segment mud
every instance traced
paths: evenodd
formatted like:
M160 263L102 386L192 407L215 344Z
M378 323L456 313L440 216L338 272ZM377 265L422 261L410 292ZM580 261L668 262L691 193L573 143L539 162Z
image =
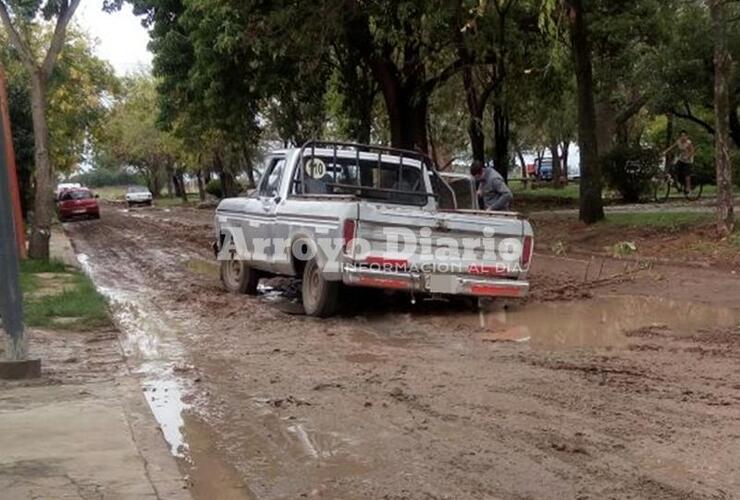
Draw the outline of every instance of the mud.
M526 303L494 304L477 313L458 303L420 300L413 306L407 297L347 292L348 305L339 317L322 321L282 311L284 285L265 285L261 298L227 295L220 290L210 258L211 212L194 210L138 210L133 213L105 205L102 220L68 224L67 229L95 281L112 302L131 368L138 372L151 405L198 498L411 498L730 498L740 495L740 337L739 320L740 282L730 273L665 267L625 267L623 262L608 260L598 265L577 259L539 258L533 273L534 298Z

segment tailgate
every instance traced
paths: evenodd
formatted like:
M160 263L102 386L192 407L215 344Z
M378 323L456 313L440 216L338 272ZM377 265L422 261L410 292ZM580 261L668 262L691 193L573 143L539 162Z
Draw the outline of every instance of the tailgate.
M428 275L467 274L517 278L527 270L521 259L525 236L530 237L528 242L531 246L531 228L527 222L511 214L497 214L493 212L461 211L440 212L405 206L394 207L385 205L360 202L355 236L362 244L355 247L353 256L358 263L408 269Z

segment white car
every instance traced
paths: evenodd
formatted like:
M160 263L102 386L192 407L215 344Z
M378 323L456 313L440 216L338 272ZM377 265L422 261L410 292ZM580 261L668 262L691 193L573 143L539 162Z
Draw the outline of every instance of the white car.
M127 191L125 198L126 204L130 207L137 205L142 205L151 206L153 201L153 196L151 192L145 187L139 186L130 186Z

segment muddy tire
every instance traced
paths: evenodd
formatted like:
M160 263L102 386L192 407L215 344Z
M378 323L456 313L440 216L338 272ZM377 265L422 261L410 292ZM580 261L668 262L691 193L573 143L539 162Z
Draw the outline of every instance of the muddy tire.
M303 274L302 289L302 297L305 313L310 316L321 317L327 317L333 315L337 308L339 297L340 282L327 281L321 274L320 268L315 259L313 259L306 263Z
M259 272L250 267L244 260L225 260L221 261L220 272L220 276L222 284L227 291L231 293L253 295L257 295L257 289L260 277Z

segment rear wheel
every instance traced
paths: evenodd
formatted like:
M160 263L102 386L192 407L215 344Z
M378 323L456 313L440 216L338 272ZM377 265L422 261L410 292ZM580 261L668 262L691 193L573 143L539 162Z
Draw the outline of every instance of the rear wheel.
M235 293L251 295L257 295L257 289L260 277L259 272L252 268L244 260L225 260L221 261L220 274L221 281L225 289L231 293Z
M693 201L697 200L701 197L703 190L703 184L694 184L692 181L692 189L689 191L684 193L687 200Z
M333 315L337 308L340 283L338 282L328 281L322 276L320 268L315 259L311 259L306 265L303 272L302 291L302 297L305 313L310 316L323 317L327 317Z
M660 178L655 181L654 192L654 197L655 201L660 203L665 202L669 198L671 187L671 182L664 178Z

